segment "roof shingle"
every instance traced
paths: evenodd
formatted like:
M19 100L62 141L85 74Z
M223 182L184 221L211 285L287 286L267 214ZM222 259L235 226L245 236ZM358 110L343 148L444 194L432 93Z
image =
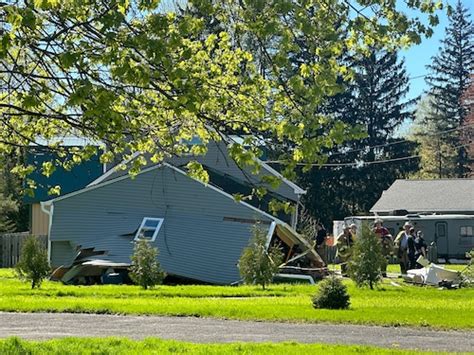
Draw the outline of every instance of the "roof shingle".
M369 211L373 213L385 213L397 210L406 210L411 213L427 212L446 213L474 213L474 179L441 179L437 180L397 180L391 185L389 189L384 191L379 199Z

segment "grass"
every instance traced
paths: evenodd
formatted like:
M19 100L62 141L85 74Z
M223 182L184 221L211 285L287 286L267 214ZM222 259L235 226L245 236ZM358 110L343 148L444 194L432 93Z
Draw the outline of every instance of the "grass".
M377 290L357 289L351 281L345 281L351 298L351 306L349 310L317 310L312 307L311 296L317 291L317 286L305 285L273 285L266 291L254 286L161 286L151 290L143 290L136 286L117 285L95 286L68 286L55 282L45 281L40 290L31 290L30 285L16 279L12 270L0 270L0 311L25 312L62 312L186 316L213 317L231 319L300 322L319 322L427 327L442 329L474 329L474 289L440 290L436 288L405 285L398 287L390 284L388 280Z
M445 264L447 265L442 265L447 269L448 269L456 271L463 271L466 267L468 265L462 264ZM400 266L397 264L389 264L387 267L387 272L389 273L400 274ZM330 264L329 267L330 270L340 270L340 265L338 264Z
M368 346L312 344L304 344L292 342L276 343L240 343L218 344L197 344L179 341L155 339L149 338L141 341L137 341L120 338L68 338L45 341L27 341L16 338L11 338L4 340L0 340L0 353L5 355L22 354L107 354L160 354L181 353L204 354L383 354L412 354L417 351L411 350L386 349Z

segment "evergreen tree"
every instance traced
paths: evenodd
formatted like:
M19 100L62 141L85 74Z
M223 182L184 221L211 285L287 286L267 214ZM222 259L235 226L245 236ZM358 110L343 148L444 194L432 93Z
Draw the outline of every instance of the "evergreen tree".
M430 88L428 93L432 98L432 108L425 118L425 122L429 122L433 124L435 131L440 132L460 128L465 122L468 112L468 107L463 98L470 84L472 69L474 65L474 45L473 40L474 28L468 9L458 0L454 10L448 12L449 21L442 44L438 54L432 58L432 63L426 67L430 70L430 75L426 76L426 81ZM467 150L461 142L462 131L459 130L447 135L440 135L440 145L449 145L450 149L456 151L456 157L453 163L439 170L439 177L466 177L469 173Z
M314 214L327 223L335 219L340 219L348 215L367 212L380 196L383 190L387 189L395 179L406 177L409 173L418 170L418 160L411 159L379 164L363 164L368 162L393 159L413 155L416 143L399 143L400 139L393 138L394 133L411 115L409 108L412 102L403 99L409 90L409 83L403 60L398 60L397 53L377 50L374 49L369 56L357 59L353 58L348 60L349 66L354 70L355 76L353 81L345 83L345 91L329 100L324 107L324 113L334 115L344 122L354 126L362 127L366 132L365 138L350 141L329 152L328 163L341 164L359 162L357 166L346 166L314 168L307 174L303 176L303 182L309 189L306 202Z
M318 291L313 298L313 307L319 309L317 308L330 309L347 309L350 304L350 296L347 292L347 286L343 284L342 280L338 278L334 275L327 278L319 283Z
M37 237L33 236L29 236L24 243L21 250L20 260L16 266L16 271L20 279L30 281L33 289L36 287L39 288L44 278L48 276L50 272L50 267L48 262L47 251L40 244Z
M351 259L349 263L349 275L358 287L369 286L372 290L376 284L381 281L382 277L381 268L386 261L382 253L382 249L381 244L378 238L366 222L362 226L361 232L356 240L352 253Z
M18 211L18 203L14 199L11 194L11 179L9 179L9 175L7 169L8 164L6 159L2 156L0 159L0 233L10 232L14 232L16 229L15 221L15 217Z
M453 167L456 165L457 151L450 145L446 139L446 135L456 135L458 131L438 132L434 121L425 121L425 117L435 117L435 112L433 109L433 98L427 94L418 102L416 110L414 125L412 132L411 138L419 143L418 152L420 156L420 169L412 175L414 178L429 179L455 176Z
M244 249L239 261L238 266L241 276L246 284L256 284L261 285L263 289L272 281L273 277L279 270L279 266L283 261L283 255L277 244L270 247L267 252L266 243L266 233L259 225L255 225L252 232L253 236L248 246Z
M165 275L161 268L157 258L158 254L158 249L152 247L149 241L142 239L136 243L133 254L131 258L132 264L130 268L130 276L133 281L144 289L151 288L158 284L161 284L165 276Z

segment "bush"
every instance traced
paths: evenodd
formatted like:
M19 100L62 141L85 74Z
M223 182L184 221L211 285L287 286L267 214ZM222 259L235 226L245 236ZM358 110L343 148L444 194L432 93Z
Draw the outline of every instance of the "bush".
M132 281L139 285L144 289L146 289L162 283L166 273L163 272L157 259L158 253L158 249L152 247L148 241L142 239L137 242L134 249L134 253L131 258L132 263L129 274Z
M376 284L380 282L382 278L381 269L386 261L382 253L381 243L376 235L372 230L367 223L363 223L360 234L356 240L353 249L351 259L349 263L349 277L355 282L358 287L369 286L372 290Z
M20 259L16 266L16 272L20 279L30 281L32 284L32 290L36 287L39 288L44 278L48 276L50 272L50 267L48 262L47 251L40 244L36 236L29 236L24 243L21 250Z
M342 282L342 281L333 275L320 282L317 294L313 298L313 308L338 309L347 309L350 304L350 297L347 292L347 288Z
M272 281L273 277L279 270L279 266L283 260L283 254L277 245L271 246L267 252L265 245L267 233L258 224L253 227L252 232L253 236L248 246L243 251L238 263L240 274L246 284L259 284L263 288Z

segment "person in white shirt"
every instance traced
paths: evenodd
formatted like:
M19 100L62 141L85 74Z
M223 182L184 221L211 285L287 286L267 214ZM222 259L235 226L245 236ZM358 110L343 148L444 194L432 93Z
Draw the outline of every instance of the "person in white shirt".
M408 250L409 246L408 244L411 237L410 233L410 229L413 227L411 223L407 221L404 225L404 229L398 233L394 243L397 256L399 261L401 274L406 274L409 264Z

